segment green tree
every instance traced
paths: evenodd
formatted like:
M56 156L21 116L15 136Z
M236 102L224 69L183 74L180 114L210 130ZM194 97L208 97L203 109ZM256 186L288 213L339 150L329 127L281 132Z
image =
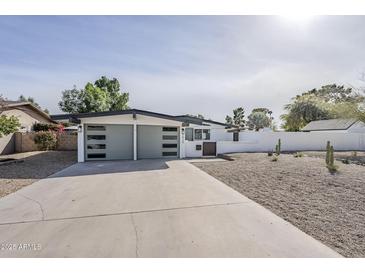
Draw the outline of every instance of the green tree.
M338 111L338 107L342 104L355 106L360 102L364 100L363 96L356 92L354 92L352 88L347 88L335 84L323 86L319 89L313 89L303 93L293 98L291 103L288 104L283 108L288 112L280 117L284 122L283 126L286 131L298 131L300 130L311 121L338 118L345 118L342 112Z
M7 135L17 131L20 126L19 120L17 117L13 116L8 117L5 115L0 115L0 138L4 136L5 135Z
M109 99L107 91L104 90L97 87L90 83L87 83L84 90L82 97L83 102L85 107L85 111L83 112L99 112L106 111L110 110L108 101Z
M226 118L226 122L227 124L232 126L232 125L236 126L240 128L242 128L245 126L246 120L245 122L245 117L244 112L245 112L243 107L239 107L233 110L233 119L231 116L227 115Z
M4 115L0 115L0 138L4 136L5 135L7 135L17 131L20 126L19 120L17 117L13 116L7 117L9 116ZM1 94L0 95L0 112L1 114L1 110L5 105L5 100Z
M61 110L67 113L77 113L84 112L83 110L86 108L82 100L83 91L78 89L74 85L73 89L65 90L62 93L62 99L59 103L59 106Z
M100 79L96 80L94 84L90 83L86 84L85 88L80 90L75 87L70 90L66 90L62 92L62 98L59 104L61 110L68 113L80 113L91 112L124 110L128 108L129 93L120 93L120 86L119 81L115 78L111 79L111 80L104 76L103 75Z
M108 98L109 110L111 110L115 111L128 109L129 94L127 93L121 93L120 90L120 86L119 81L115 78L111 79L111 80L104 76L101 77L101 78L95 81L94 85L99 88L107 92L108 92Z
M248 120L247 124L249 128L249 129L259 131L257 130L262 129L266 127L270 127L271 125L271 119L265 112L261 111L253 110L251 114L248 116Z

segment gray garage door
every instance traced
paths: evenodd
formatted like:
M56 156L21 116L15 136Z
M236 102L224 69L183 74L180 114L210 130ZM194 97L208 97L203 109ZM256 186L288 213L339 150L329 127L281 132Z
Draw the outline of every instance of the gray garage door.
M139 125L137 128L137 155L138 159L156 158L175 157L179 157L179 131L177 127L164 127L160 126Z
M129 159L133 159L133 125L85 125L85 160L106 160Z

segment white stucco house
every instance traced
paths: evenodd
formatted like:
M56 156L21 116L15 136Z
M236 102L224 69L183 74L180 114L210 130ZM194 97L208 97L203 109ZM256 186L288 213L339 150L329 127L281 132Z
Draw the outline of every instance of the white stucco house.
M179 158L209 156L216 156L217 153L216 142L225 140L229 141L238 140L238 132L229 132L227 124L205 119L201 119L185 115L175 116L153 112L135 109L120 111L98 112L89 113L58 115L52 115L51 118L57 121L68 121L78 124L78 161L81 162L92 160L116 160L127 159L132 160L154 158L166 158L175 157Z

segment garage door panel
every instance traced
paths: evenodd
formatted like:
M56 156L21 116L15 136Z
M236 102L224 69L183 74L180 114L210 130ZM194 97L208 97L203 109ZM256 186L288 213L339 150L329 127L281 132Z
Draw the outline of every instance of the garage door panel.
M86 125L85 130L86 130L85 139L85 156L86 160L105 160L128 159L133 159L133 125Z
M179 133L178 128L174 127L153 126L147 125L139 125L137 128L137 153L138 159L155 158L174 157L178 157L179 145Z

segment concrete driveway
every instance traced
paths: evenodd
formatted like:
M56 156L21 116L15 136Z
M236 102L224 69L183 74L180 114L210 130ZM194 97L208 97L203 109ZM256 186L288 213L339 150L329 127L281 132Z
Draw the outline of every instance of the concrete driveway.
M245 197L186 161L176 160L166 162L161 160L142 160L138 161L93 162L76 164L46 179L41 180L17 192L0 199L0 256L5 257L338 257L338 254L269 211Z

